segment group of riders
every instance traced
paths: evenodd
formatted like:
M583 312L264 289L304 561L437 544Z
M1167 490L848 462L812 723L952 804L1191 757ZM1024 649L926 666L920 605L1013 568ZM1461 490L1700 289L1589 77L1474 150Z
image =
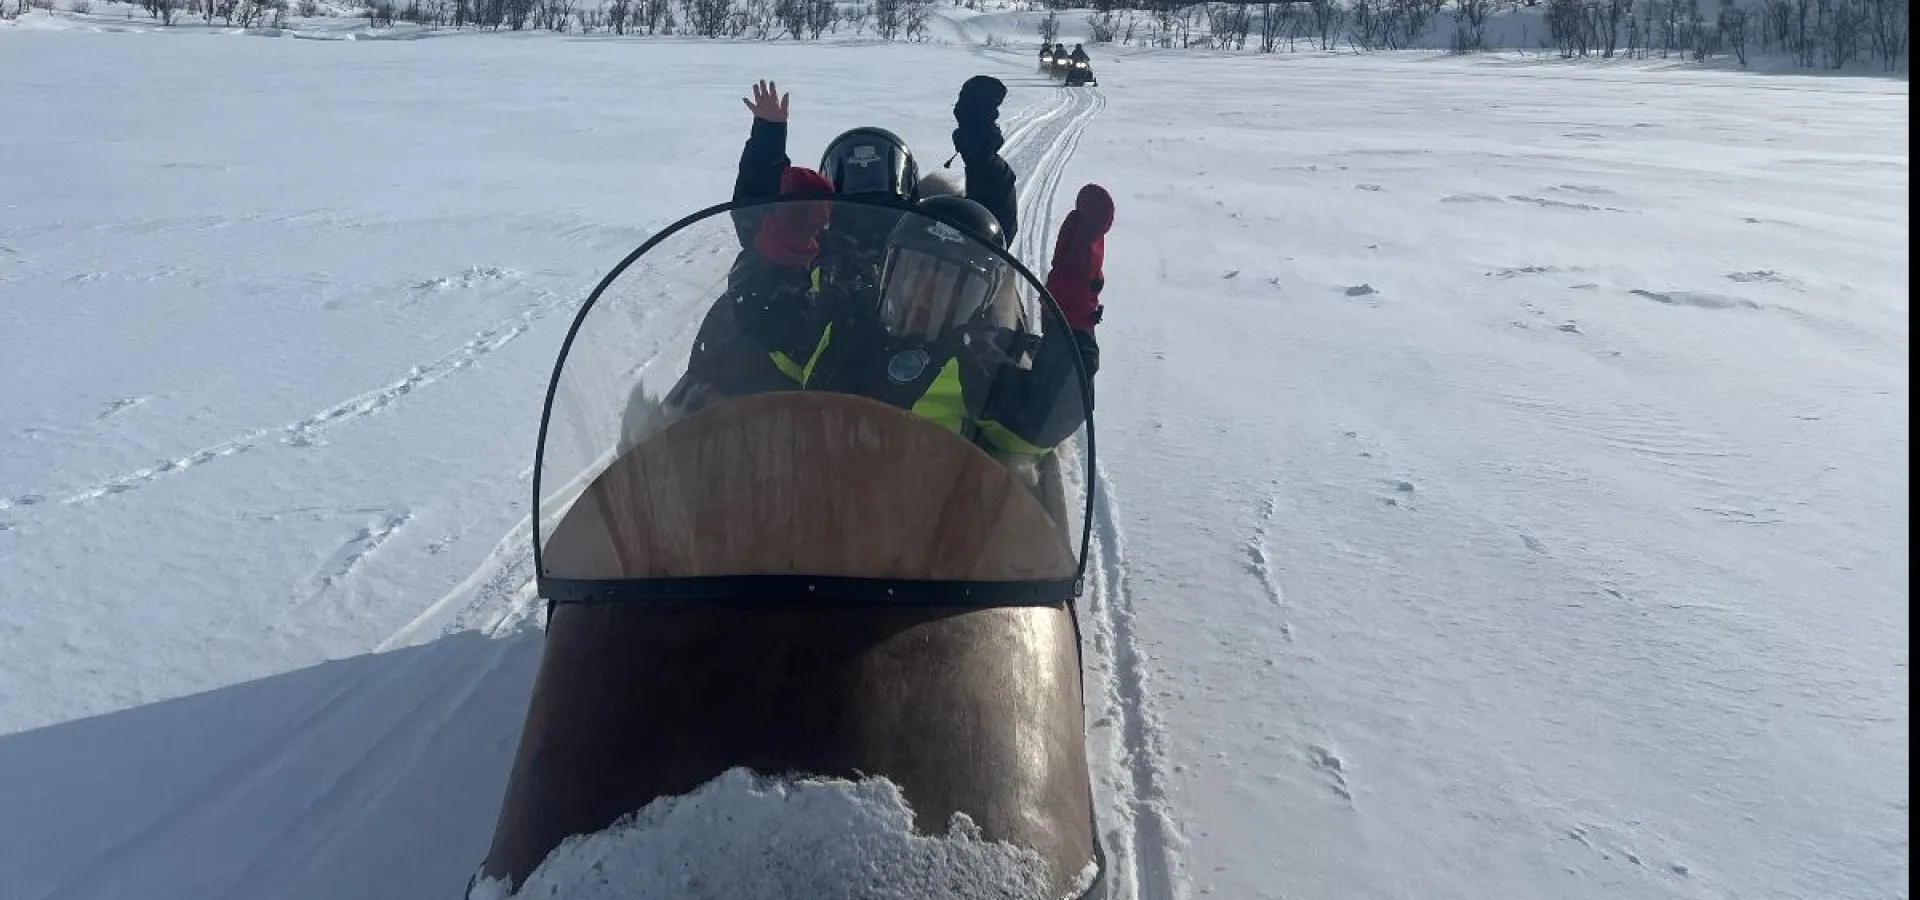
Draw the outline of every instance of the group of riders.
M1077 43L1069 53L1061 42L1050 44L1043 42L1039 52L1039 70L1044 73L1062 75L1069 86L1088 83L1096 83L1091 68L1090 59L1081 44Z
M741 247L728 273L726 288L700 326L685 375L665 399L669 408L685 415L730 397L773 391L819 390L864 395L936 422L1001 459L1042 457L1075 432L1088 415L1099 354L1093 331L1102 314L1104 238L1113 221L1113 200L1100 185L1083 186L1058 233L1046 282L1061 314L1035 325L1020 289L1028 282L1002 256L1018 229L1016 176L1000 152L1005 140L996 119L1007 88L991 76L977 76L964 83L954 108L953 146L964 165L964 188L937 171L923 177L913 153L898 135L875 126L850 129L828 143L817 170L793 165L785 150L790 97L766 80L744 102L754 115L735 181L733 223Z

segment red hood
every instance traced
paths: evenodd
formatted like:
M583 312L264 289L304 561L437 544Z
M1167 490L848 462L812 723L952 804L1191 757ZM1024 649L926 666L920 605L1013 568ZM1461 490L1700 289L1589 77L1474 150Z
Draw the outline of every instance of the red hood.
M776 205L764 214L754 238L755 249L778 265L798 268L810 265L818 251L816 238L827 222L831 208L827 202L784 202ZM817 172L799 167L789 167L782 173L781 190L782 195L811 195L832 193L832 184Z

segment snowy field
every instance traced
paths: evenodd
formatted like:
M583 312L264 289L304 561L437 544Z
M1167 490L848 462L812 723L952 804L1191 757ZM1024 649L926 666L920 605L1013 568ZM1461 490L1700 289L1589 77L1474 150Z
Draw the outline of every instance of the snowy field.
M946 157L953 90L978 71L1007 79L1008 155L1023 175L1023 258L1038 266L1079 183L1106 184L1120 209L1109 250L1088 686L1102 822L1126 898L1880 898L1908 896L1908 92L1906 82L1396 55L1255 57L1130 51L1100 62L1101 89L1064 92L1032 73L1027 52L955 47L750 45L475 35L356 41L0 28L0 734L0 895L24 898L404 898L453 895L484 854L540 646L526 560L526 495L541 391L570 314L601 274L654 229L726 195L748 119L737 98L760 76L793 91L795 161L854 124L891 126L935 165ZM657 310L668 343L636 352L681 353L703 308Z

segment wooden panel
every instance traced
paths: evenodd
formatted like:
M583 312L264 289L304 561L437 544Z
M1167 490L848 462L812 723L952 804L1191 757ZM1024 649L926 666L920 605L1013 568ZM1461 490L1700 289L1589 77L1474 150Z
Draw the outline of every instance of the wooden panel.
M592 484L554 530L543 551L546 575L565 578L608 579L757 574L836 576L924 580L1014 581L1071 578L1076 563L1062 530L1032 492L984 452L924 418L865 398L821 391L753 395L718 404L672 424L620 458Z
M765 774L883 775L900 785L922 833L944 834L953 811L967 812L989 838L1031 848L1050 862L1056 893L1063 894L1094 853L1077 645L1071 616L1064 607L954 608L847 606L681 607L568 604L557 609L548 629L548 642L485 871L520 882L569 835L595 832L658 797L684 794L737 765Z

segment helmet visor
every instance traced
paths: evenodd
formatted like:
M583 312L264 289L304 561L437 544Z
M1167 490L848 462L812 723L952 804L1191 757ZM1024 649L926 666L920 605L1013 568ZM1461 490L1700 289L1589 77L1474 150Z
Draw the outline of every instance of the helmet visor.
M889 253L880 301L880 318L888 333L896 338L931 341L943 338L971 319L988 304L996 285L997 273L937 257L915 248L896 248Z

